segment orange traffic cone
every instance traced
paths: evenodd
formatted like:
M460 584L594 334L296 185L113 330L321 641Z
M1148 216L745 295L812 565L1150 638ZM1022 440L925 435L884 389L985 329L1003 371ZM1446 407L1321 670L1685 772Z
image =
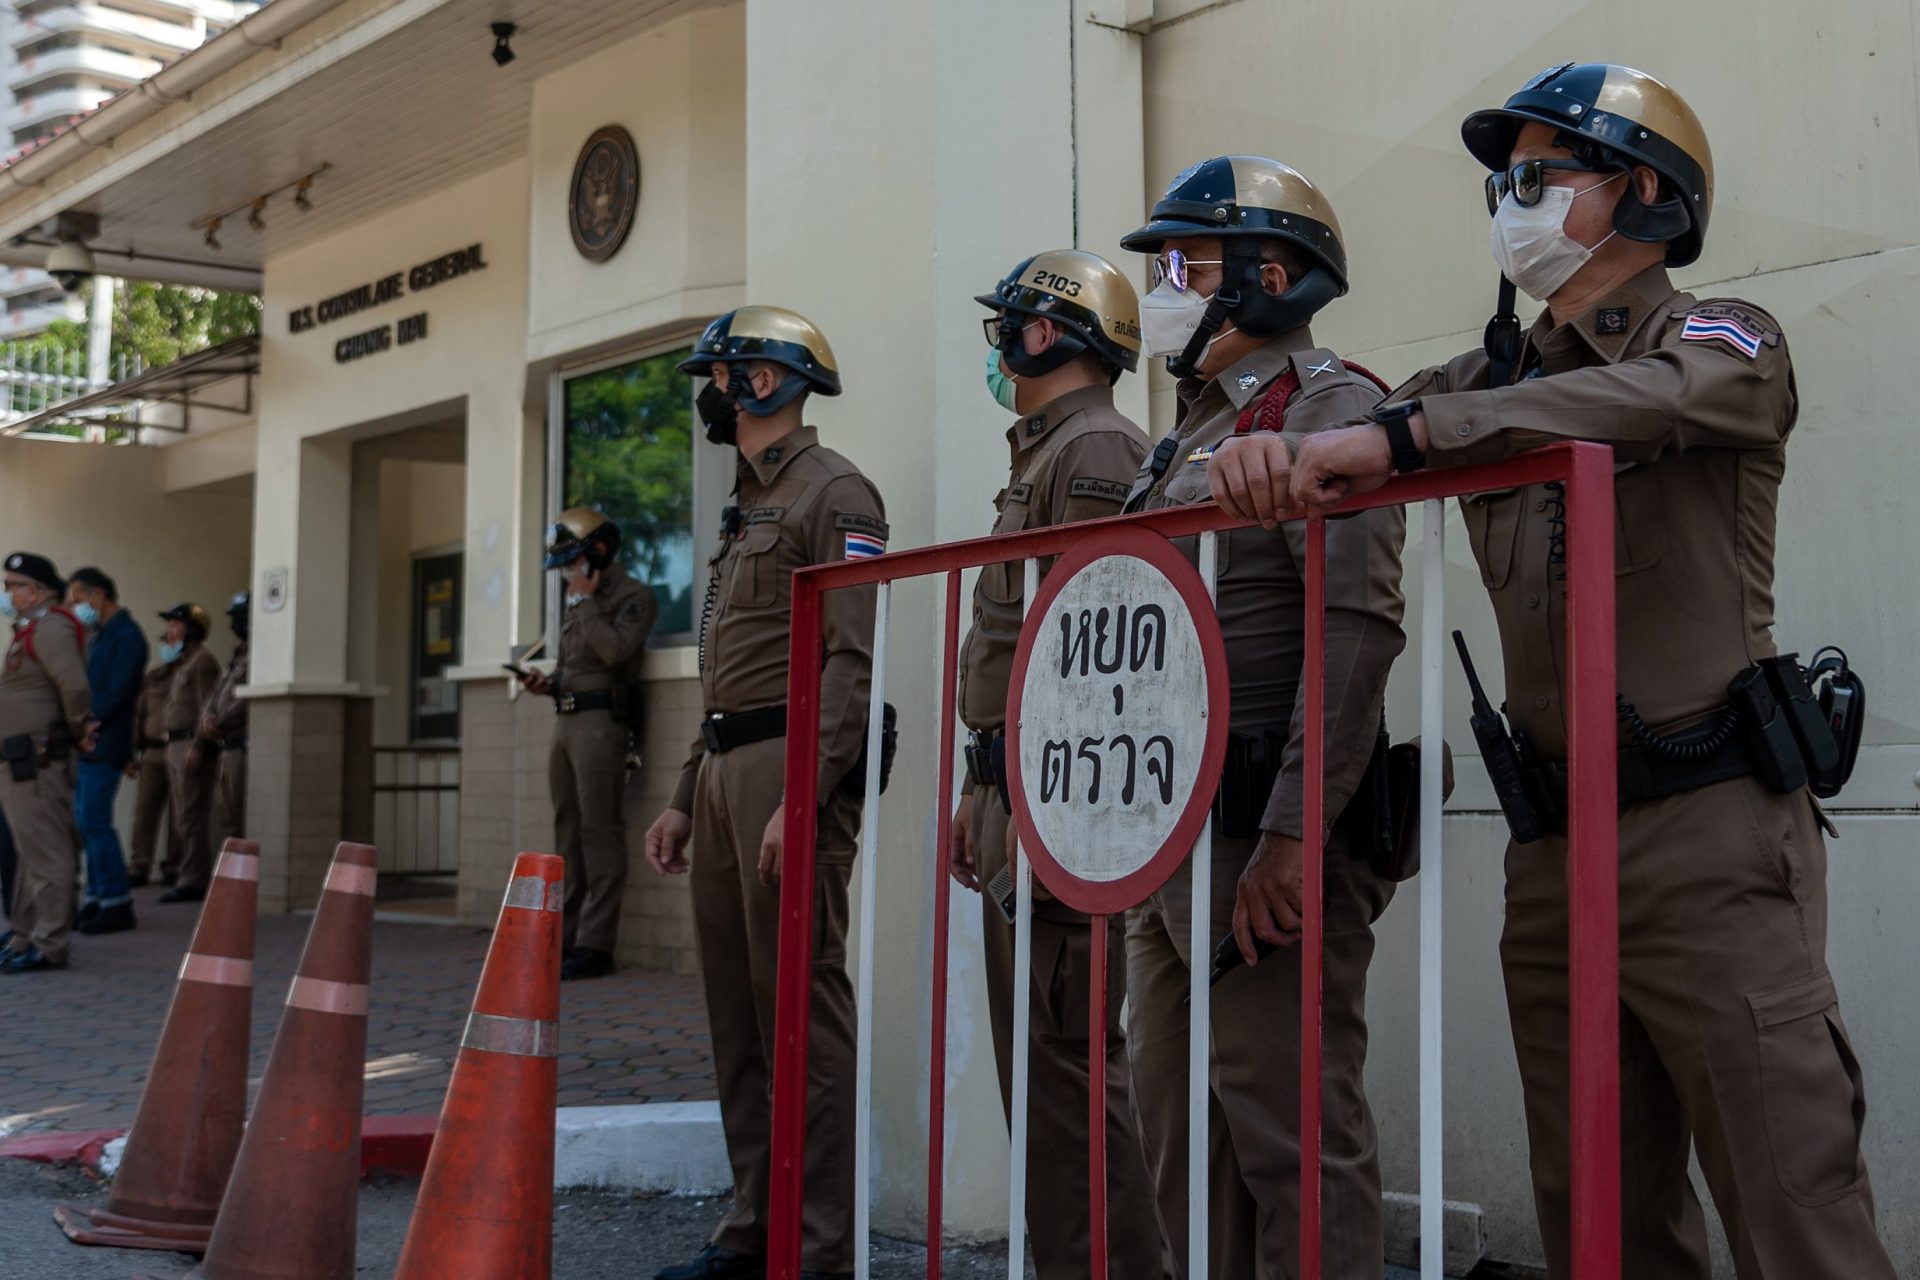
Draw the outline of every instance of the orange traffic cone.
M335 854L203 1263L205 1280L350 1280L354 1277L362 1107L376 851L369 845L340 843Z
M54 1217L72 1240L82 1244L192 1252L206 1248L241 1138L246 1105L259 849L252 840L226 840L188 950L109 1201L101 1210L61 1204Z
M559 955L564 862L556 855L523 852L517 857L456 1062L395 1280L546 1280L551 1275Z

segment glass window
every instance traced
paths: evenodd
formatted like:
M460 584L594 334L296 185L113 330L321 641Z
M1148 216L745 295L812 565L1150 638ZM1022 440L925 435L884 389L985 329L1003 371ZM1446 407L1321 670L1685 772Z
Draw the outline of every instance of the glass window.
M561 507L592 506L620 525L624 542L622 560L629 573L652 588L660 606L651 644L684 642L693 630L694 413L692 380L675 368L690 352L683 349L613 366L567 379L562 390L562 468Z

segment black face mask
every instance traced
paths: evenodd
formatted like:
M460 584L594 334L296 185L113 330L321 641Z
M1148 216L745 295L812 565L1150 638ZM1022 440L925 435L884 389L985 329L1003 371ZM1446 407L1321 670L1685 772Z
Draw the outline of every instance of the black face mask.
M736 443L738 408L733 398L710 381L696 399L696 409L701 419L707 440L717 445L730 446Z
M249 618L245 615L237 615L230 619L231 629L236 636L243 641L249 639Z

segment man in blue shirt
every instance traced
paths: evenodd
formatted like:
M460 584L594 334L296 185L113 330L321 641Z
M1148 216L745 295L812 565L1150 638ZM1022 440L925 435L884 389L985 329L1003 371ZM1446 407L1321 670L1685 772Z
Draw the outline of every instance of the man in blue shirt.
M136 925L122 845L114 825L114 805L121 776L133 754L133 713L148 659L148 641L130 614L120 607L114 581L96 567L78 569L69 579L68 604L77 618L91 630L87 664L94 730L83 747L75 788L75 816L86 850L86 900L77 917L76 928L87 935L129 930Z

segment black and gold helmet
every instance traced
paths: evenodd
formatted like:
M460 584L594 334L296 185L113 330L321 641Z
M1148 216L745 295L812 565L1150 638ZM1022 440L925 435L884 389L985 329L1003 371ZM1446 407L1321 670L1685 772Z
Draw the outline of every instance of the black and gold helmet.
M598 572L610 565L620 545L619 526L593 507L578 507L562 511L548 531L544 568L559 569L586 555L589 567Z
M679 364L680 371L699 378L708 375L716 362L760 360L780 365L802 376L811 388L829 396L840 394L841 384L834 355L821 330L808 319L791 310L770 306L745 306L711 321L696 343L691 356Z
M1663 178L1662 198L1652 206L1641 202L1630 187L1616 208L1614 224L1626 239L1669 245L1666 260L1671 267L1687 265L1698 258L1713 204L1713 164L1706 136L1695 113L1677 93L1657 78L1627 66L1602 63L1566 63L1538 74L1498 108L1476 111L1462 123L1462 137L1469 152L1491 171L1507 169L1516 138L1525 123L1553 126L1576 155L1596 164L1647 165Z
M986 322L990 341L999 349L1009 372L1022 377L1043 376L1085 351L1093 351L1117 379L1120 372L1137 370L1141 346L1138 294L1129 279L1103 257L1080 250L1056 250L1035 255L1018 264L990 294L976 296L976 301L1006 315ZM1029 355L1019 341L1021 316L1047 318L1069 332L1039 356Z
M164 621L178 621L185 624L189 639L204 641L210 633L210 618L205 609L196 603L180 602L158 615Z
M1147 223L1121 239L1123 249L1157 255L1168 240L1196 236L1217 236L1229 240L1245 237L1274 237L1287 241L1331 273L1343 294L1347 286L1347 266L1343 238L1329 202L1316 186L1296 170L1271 158L1252 156L1220 156L1193 165L1175 177L1153 209Z

